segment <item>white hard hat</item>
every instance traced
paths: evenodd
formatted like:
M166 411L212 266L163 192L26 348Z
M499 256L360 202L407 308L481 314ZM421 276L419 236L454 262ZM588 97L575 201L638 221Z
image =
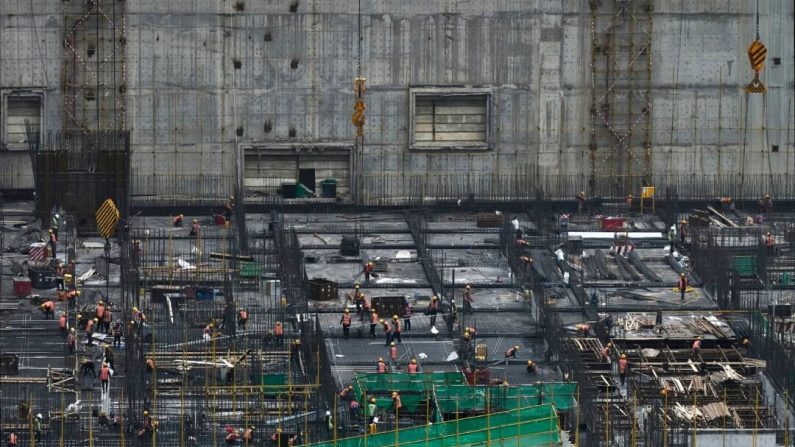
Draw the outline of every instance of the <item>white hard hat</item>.
M60 216L57 212L55 215L56 220L57 219L61 218L60 217Z
M35 416L39 419L42 419L43 417L41 413L39 413Z
M330 416L331 414L331 412L327 410L326 412L326 416Z

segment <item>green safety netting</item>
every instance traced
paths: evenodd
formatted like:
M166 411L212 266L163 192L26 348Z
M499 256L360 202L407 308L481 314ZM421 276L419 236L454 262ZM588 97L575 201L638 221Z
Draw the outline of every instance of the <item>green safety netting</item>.
M341 439L322 443L310 444L315 447L384 447L388 446L411 447L470 447L487 445L498 446L559 446L561 441L556 413L552 405L546 404L521 409L462 419L364 436Z
M444 385L461 384L465 383L465 377L459 372L437 372L433 373L418 373L414 374L402 373L358 373L353 382L355 395L360 402L364 402L376 396L379 408L384 409L392 406L391 393L396 390L400 394L402 403L406 411L415 412L419 404L432 397L434 386Z
M506 387L500 386L494 387L462 385L441 385L435 387L434 397L440 412L445 413L489 410L507 410L545 403L554 404L557 410L566 411L574 407L576 394L576 383L539 383L541 384L510 386Z

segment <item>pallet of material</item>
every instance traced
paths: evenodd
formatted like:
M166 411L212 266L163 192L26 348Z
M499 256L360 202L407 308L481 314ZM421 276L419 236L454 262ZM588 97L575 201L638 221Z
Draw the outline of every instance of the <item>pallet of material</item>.
M477 213L477 228L497 228L502 227L504 220L504 215L500 214L492 213Z

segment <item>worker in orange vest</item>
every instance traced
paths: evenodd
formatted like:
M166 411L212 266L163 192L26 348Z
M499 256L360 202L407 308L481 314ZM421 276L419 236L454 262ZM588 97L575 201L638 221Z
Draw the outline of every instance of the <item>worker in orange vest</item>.
M393 364L397 362L398 354L398 352L396 344L393 340L390 344L389 351L390 358L393 363Z
M98 321L97 328L98 331L101 332L103 331L104 319L105 312L106 310L105 306L104 301L100 300L96 307L96 317Z
M65 271L64 266L62 262L58 262L58 263L55 270L56 276L57 291L58 290L64 290L65 285L64 281L64 277Z
M370 306L367 297L362 293L360 293L361 305L362 310L359 314L360 318L360 322L364 320L364 316L370 312Z
M248 313L246 309L242 307L239 311L238 326L240 328L245 331L248 319Z
M516 355L519 351L519 347L520 346L516 345L512 347L505 351L504 356L504 362L507 366L509 359L516 359Z
M395 411L397 415L399 411L402 407L402 405L400 397L397 391L393 391L392 394L392 398Z
M81 291L77 290L73 290L68 292L64 295L64 299L67 301L67 304L70 309L74 309L76 305L76 299L81 295Z
M235 205L235 199L231 195L225 203L224 208L225 208L224 213L225 221L229 222L234 211Z
M407 372L411 374L417 373L418 371L418 366L416 358L412 358L407 368Z
M107 363L103 363L100 369L99 377L101 384L103 392L109 392L109 383L110 371L109 367Z
M428 309L428 314L430 317L430 326L435 326L436 319L438 311L438 297L435 295L433 295L430 303Z
M370 279L374 266L375 265L371 262L369 261L365 264L364 269L365 281L369 283Z
M406 298L403 310L403 315L404 327L406 331L411 331L411 325L412 307L411 303Z
M691 353L693 356L697 356L700 352L702 336L697 336L692 345L691 349Z
M274 331L274 336L278 344L282 344L283 342L283 327L281 322L277 321L275 324Z
M370 333L371 338L375 338L376 334L375 333L375 329L379 321L379 318L377 313L375 309L371 309L370 320L370 330L369 335Z
M176 215L172 220L172 225L175 227L182 227L184 215L182 214L178 214L180 215Z
M108 332L110 331L112 319L112 312L110 308L106 307L102 318L100 322L103 328L103 332L107 333Z
M54 233L52 229L48 229L49 235L49 244L51 248L52 254L52 259L56 259L56 255L57 241L58 243L57 237Z
M618 363L618 367L620 379L620 384L623 386L625 383L626 375L628 364L628 362L626 354L622 353L620 356Z
M193 219L192 224L192 226L189 235L192 236L198 236L200 231L200 227L199 223L197 219Z
M402 343L401 328L401 324L399 320L398 315L393 315L392 320L394 327L392 338L394 344L395 339L398 343Z
M244 430L243 432L242 439L244 443L244 445L248 446L253 440L253 436L254 426L250 426L250 427Z
M577 195L576 198L578 205L578 214L582 214L584 212L586 203L586 196L584 191L580 191Z
M68 336L67 335L68 329L67 316L65 312L61 312L60 316L59 317L59 327L62 337Z
M463 305L465 314L472 313L472 307L473 299L471 293L471 289L468 283L465 287L463 295Z
M112 332L114 338L113 345L115 347L121 347L121 338L123 329L122 324L120 321L116 321L113 325Z
M383 359L384 358L378 358L377 366L376 371L378 373L386 373L386 365Z
M683 302L685 298L685 294L688 286L688 281L686 277L685 273L681 273L678 281L678 285L677 286L680 293L680 298Z
M385 345L383 346L389 346L390 343L392 339L392 328L389 322L383 319L378 320L382 326L385 336Z
M343 313L340 322L342 326L344 338L348 339L350 330L351 322L351 318L349 310L346 308Z
M94 326L95 326L98 320L95 318L93 319L89 319L89 320L86 325L85 332L87 339L87 344L92 346L93 342Z
M9 434L7 442L7 447L17 447L18 443L18 440L17 436L13 430L9 433Z
M151 358L147 358L145 363L148 372L152 372L155 370L156 366L155 360Z
M75 352L76 344L76 340L75 329L71 328L67 337L67 348L69 355L73 355Z
M40 308L44 314L45 319L53 319L54 321L55 309L55 305L54 301L50 300L48 300L41 304Z

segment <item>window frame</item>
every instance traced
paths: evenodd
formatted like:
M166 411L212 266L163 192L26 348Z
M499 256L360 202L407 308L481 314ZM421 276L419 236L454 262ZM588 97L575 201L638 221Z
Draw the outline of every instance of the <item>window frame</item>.
M40 141L45 127L45 119L44 115L46 96L44 91L39 89L23 89L25 90L16 89L12 90L9 89L0 91L0 143L2 143L2 150L6 151L17 152L30 150L28 143L9 143L7 140L8 136L6 135L8 123L7 123L9 104L9 100L18 98L21 99L35 99L39 101L39 135Z
M491 88L479 87L409 87L409 149L413 151L443 151L448 150L457 151L487 151L493 148L492 116L492 100L493 92ZM454 96L461 97L485 97L485 141L468 143L464 142L440 142L416 141L415 136L416 105L418 97L423 98L441 98Z

